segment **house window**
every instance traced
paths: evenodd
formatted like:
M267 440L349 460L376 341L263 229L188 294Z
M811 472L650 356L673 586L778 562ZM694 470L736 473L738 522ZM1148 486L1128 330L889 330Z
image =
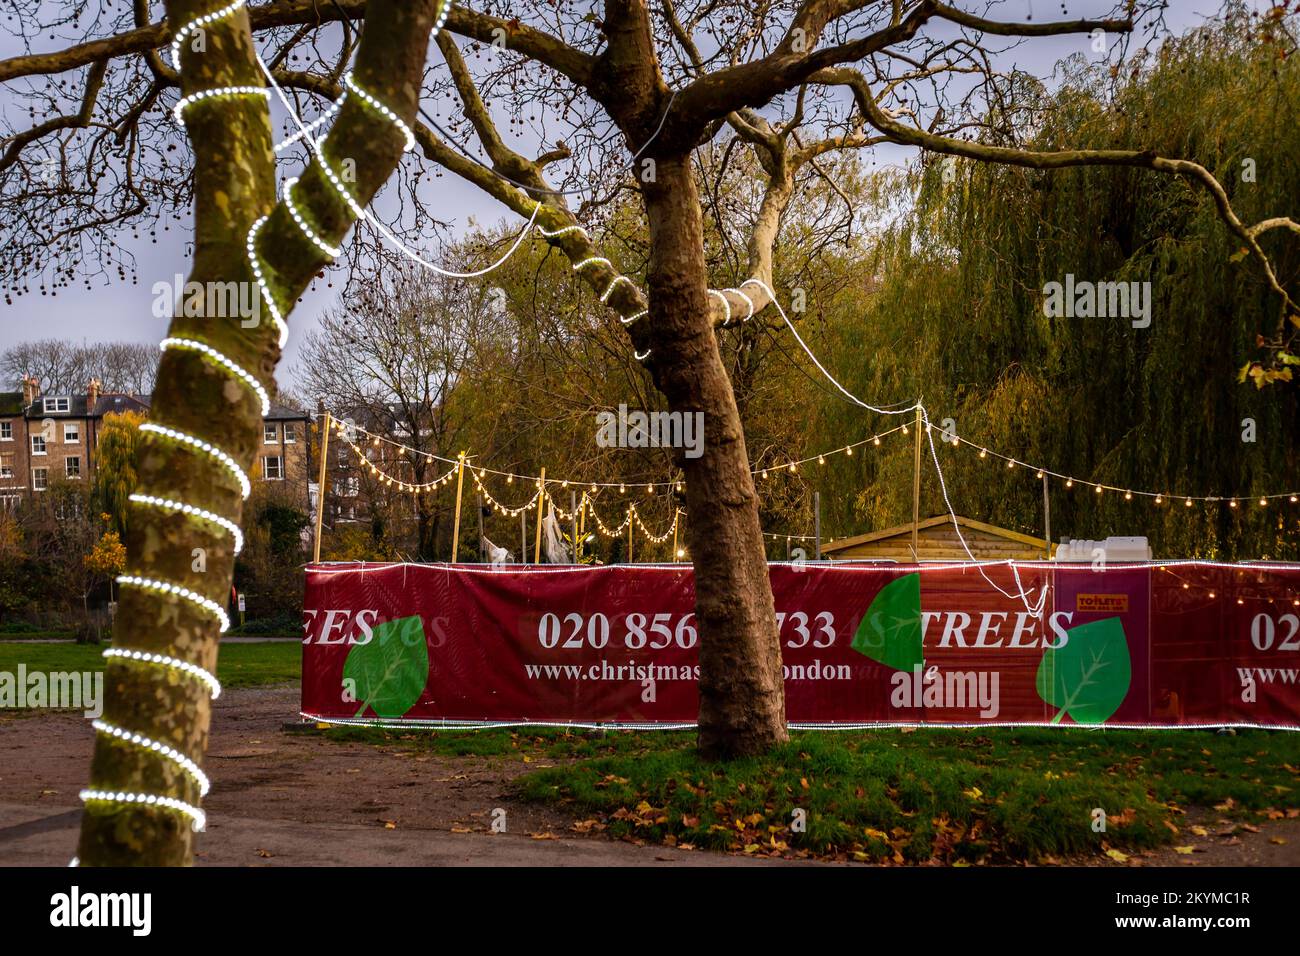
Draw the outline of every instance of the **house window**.
M33 488L37 491L45 490L48 486L48 468L33 468Z
M349 498L356 497L359 493L359 478L353 474L336 479L333 491L336 496Z
M264 424L264 444L274 444L278 442L277 426L274 424Z
M7 422L0 422L0 441L13 441L13 433L12 422L5 421Z
M80 444L80 429L78 423L64 423L64 444Z
M283 459L279 456L263 456L263 475L266 480L282 480L284 477L283 464Z
M44 408L45 414L56 413L66 413L70 411L70 399L67 397L56 397L54 398L44 398Z
M21 501L21 496L10 494L5 495L0 495L0 512L11 514L17 510Z
M293 423L285 423L283 427L284 433L284 444L292 444L296 443L296 425Z
M13 453L0 453L0 479L12 479L14 476L13 466L14 462L14 457Z
M65 476L69 478L79 478L81 475L80 462L80 457L73 456L65 459Z
M47 455L45 436L35 434L32 438L32 455Z

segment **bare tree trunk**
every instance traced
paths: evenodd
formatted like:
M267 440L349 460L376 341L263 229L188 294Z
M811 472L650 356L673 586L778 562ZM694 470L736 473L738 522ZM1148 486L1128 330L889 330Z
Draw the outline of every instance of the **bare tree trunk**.
M760 753L787 738L780 647L755 493L741 422L710 319L700 205L687 156L657 159L655 181L643 184L652 248L648 277L654 354L651 363L655 380L674 411L704 413L704 450L698 459L682 457L690 519L686 532L695 570L696 607L700 637L700 679L699 748L705 757L722 758Z

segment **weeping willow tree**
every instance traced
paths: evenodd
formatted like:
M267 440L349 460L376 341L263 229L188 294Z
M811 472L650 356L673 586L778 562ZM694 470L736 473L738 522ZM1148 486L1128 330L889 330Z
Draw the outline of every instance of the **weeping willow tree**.
M1051 481L1053 537L1148 534L1158 555L1293 558L1300 554L1300 509L1283 499L1260 508L1259 495L1297 487L1297 395L1286 374L1287 342L1296 327L1259 274L1239 267L1241 244L1223 228L1210 195L1181 181L1133 169L1036 170L930 157L882 180L874 201L880 214L905 206L912 212L879 234L856 294L840 296L824 324L825 350L854 392L884 400L923 396L935 422L951 417L961 439L1076 477L1075 488ZM1220 180L1243 217L1300 207L1300 69L1253 39L1246 19L1231 19L1164 44L1118 83L1107 73L1077 61L1064 63L1060 88L1025 90L1026 113L1037 120L1034 149L1051 150L1069 138L1085 147L1177 153L1204 165ZM838 534L902 523L911 518L911 440L893 438L873 454L838 461L821 482L828 531ZM1043 489L1035 473L964 446L940 446L939 454L956 511L1023 531L1043 533ZM1150 283L1150 326L1138 329L1129 318L1052 318L1044 314L1044 286L1069 275L1079 280ZM827 447L877 427L862 411L832 398L824 401L807 447ZM1283 283L1296 281L1300 259L1280 235L1260 237ZM940 513L945 506L932 468L923 481L922 513ZM1164 501L1095 492L1085 482L1163 492ZM1178 495L1222 495L1225 501L1187 506Z
M94 502L100 513L108 515L108 529L123 537L126 531L129 497L135 489L138 481L135 466L136 457L139 445L139 427L145 420L143 415L128 411L121 413L111 413L105 416L97 432L95 445L96 465L94 476Z

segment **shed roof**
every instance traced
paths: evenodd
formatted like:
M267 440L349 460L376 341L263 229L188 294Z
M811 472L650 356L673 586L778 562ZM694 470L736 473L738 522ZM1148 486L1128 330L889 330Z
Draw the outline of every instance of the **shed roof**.
M919 531L951 524L954 520L960 528L978 531L1032 548L1046 550L1047 544L1045 540L1026 534L959 515L942 514L922 519L918 524ZM861 545L884 541L891 538L910 538L912 527L910 523L864 534L830 541L822 546L823 554L847 550Z

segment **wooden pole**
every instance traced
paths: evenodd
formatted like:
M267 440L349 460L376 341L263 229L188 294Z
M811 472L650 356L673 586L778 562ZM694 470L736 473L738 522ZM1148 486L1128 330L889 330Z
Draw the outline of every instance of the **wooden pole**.
M585 528L585 513L586 509L587 493L584 491L580 500L579 509L579 523L578 527L579 543L579 550L586 537Z
M484 538L482 502L483 500L480 492L476 497L477 518L479 543L479 563L484 563Z
M578 520L576 498L576 494L572 489L570 494L571 512L571 528L573 541L572 558L572 562L576 564L580 563L578 559L579 555Z
M465 462L465 452L461 451L458 456L457 475L457 485L454 520L451 562L456 563L458 555L464 470Z
M326 504L326 490L328 450L332 419L330 413L326 410L321 430L319 478L318 479L318 493L313 562L320 563L323 523L323 517Z
M633 523L631 505L627 513L628 523L628 564L633 563Z
M1045 472L1042 479L1043 489L1044 517L1044 530L1046 546L1046 557L1049 561L1052 556L1052 547L1050 515L1049 481Z
M527 563L527 538L526 509L520 512L521 526L521 540L520 563Z
M819 561L822 559L821 547L820 506L820 493L815 491L813 495L814 512L815 559Z
M679 560L678 551L678 528L681 511L678 508L675 512L673 526L673 544L671 560L675 563Z
M540 563L540 553L542 533L542 526L544 522L544 509L546 502L545 484L546 468L542 467L538 484L539 494L537 499L538 511L538 517L535 537L534 558L534 564Z
M919 509L922 417L921 408L918 402L915 415L914 458L912 532L911 543L914 561L919 562Z

